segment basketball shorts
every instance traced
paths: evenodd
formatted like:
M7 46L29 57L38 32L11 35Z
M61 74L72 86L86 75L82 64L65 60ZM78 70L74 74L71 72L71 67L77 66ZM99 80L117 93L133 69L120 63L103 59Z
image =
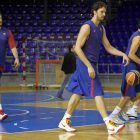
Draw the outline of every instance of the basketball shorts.
M130 61L130 64L128 66L124 66L124 64L121 65L122 69L123 77L122 81L121 90L123 96L127 96L136 97L136 93L139 92L140 92L140 82L139 84L134 86L127 84L126 80L125 79L126 74L132 70L137 70L139 73L140 71L139 65L135 63Z
M88 70L87 66L78 58L77 61L77 65L76 70L73 75L68 85L67 91L80 95L85 96L97 96L104 95L103 90L99 77L97 73L97 63L93 62L90 62L93 67L95 71L96 76L94 77L96 78L92 79L89 77Z

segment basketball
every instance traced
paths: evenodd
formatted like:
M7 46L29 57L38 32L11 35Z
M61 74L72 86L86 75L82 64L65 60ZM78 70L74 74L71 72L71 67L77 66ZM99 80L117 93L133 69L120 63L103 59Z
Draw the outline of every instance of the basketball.
M139 82L140 78L140 73L136 70L131 70L131 71L127 73L125 78L127 83L130 85L135 85L139 84L140 80Z

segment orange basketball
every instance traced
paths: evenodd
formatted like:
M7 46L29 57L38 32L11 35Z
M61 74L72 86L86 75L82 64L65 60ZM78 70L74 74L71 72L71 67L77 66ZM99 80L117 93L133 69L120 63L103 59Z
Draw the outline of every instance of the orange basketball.
M140 80L140 73L136 70L131 70L131 71L127 73L125 78L127 83L130 85L135 85L139 84Z

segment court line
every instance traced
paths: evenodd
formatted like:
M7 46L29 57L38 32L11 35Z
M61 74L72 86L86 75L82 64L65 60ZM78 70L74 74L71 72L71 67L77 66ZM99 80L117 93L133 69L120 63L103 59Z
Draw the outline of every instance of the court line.
M5 109L12 110L16 110L25 111L25 113L16 114L12 115L7 115L10 116L23 115L28 114L30 112L28 110L16 109L5 108Z

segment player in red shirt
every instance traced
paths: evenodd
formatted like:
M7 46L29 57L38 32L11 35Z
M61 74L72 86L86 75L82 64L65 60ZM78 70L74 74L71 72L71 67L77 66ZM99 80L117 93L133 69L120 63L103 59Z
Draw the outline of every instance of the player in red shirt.
M4 67L6 55L7 42L8 44L8 45L12 51L14 58L15 56L15 60L14 64L16 68L20 66L19 60L18 57L18 53L16 48L16 44L13 36L10 30L6 29L7 28L2 27L2 15L0 12L0 80L1 78L2 72L5 70ZM1 121L7 118L8 117L7 113L6 115L2 109L1 98L1 94L0 96L0 121Z

